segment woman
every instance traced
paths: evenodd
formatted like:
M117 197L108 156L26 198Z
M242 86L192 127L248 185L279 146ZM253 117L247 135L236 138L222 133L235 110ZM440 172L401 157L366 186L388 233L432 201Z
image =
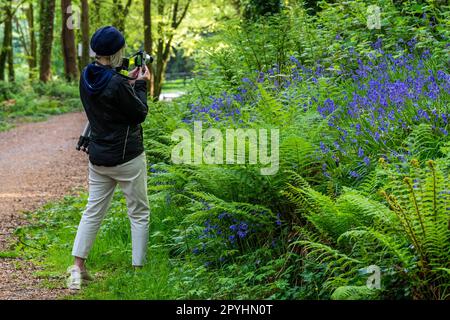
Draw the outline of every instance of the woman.
M96 31L91 40L91 48L96 54L96 61L85 68L80 81L80 96L91 126L91 134L89 148L89 200L78 229L73 248L72 254L75 258L74 266L70 268L69 288L80 289L80 282L92 280L86 268L85 262L95 239L101 223L108 209L116 187L118 183L126 197L132 235L132 266L143 267L146 256L150 213L147 195L147 168L143 142L143 133L141 124L145 121L148 112L146 80L150 79L149 70L145 67L133 70L127 78L114 70L122 66L125 38L115 27L107 26Z

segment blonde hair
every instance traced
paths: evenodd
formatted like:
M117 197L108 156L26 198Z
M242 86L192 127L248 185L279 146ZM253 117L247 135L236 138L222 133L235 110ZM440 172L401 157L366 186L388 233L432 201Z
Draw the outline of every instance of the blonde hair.
M102 57L106 58L110 63L113 68L117 68L122 66L123 62L125 46L118 51L118 52L113 55L109 56L96 56L97 61L98 60Z

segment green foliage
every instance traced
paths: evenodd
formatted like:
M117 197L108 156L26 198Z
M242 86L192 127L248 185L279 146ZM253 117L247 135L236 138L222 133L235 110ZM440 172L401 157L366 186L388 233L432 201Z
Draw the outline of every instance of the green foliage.
M333 293L331 297L332 300L373 300L373 296L376 295L376 291L372 289L370 289L365 286L344 286L336 289Z
M280 0L267 0L269 1L261 0L241 0L241 5L243 8L243 17L248 20L256 20L262 16L274 14L279 13L281 9L282 5Z
M144 125L145 145L149 168L148 186L152 216L149 266L137 274L128 271L131 246L125 203L120 193L115 196L110 213L103 224L89 261L89 267L100 276L99 282L88 286L77 298L146 299L150 298L177 299L448 299L450 278L449 197L450 147L446 117L448 110L447 66L448 10L433 1L357 1L321 1L315 13L298 4L250 23L240 24L234 19L222 22L226 30L204 38L195 54L197 76L186 86L186 96L169 103L150 103L150 117ZM275 176L262 176L257 165L175 165L171 162L172 132L180 128L192 131L191 122L199 119L216 128L280 128L280 170ZM42 263L46 271L60 273L71 263L69 253L77 224L86 201L86 195L46 207L34 215L34 225L17 231L22 241L18 248ZM382 77L391 84L411 81L413 76L441 78L438 98L433 99L424 95L418 101L408 100L403 106L401 117L383 121L382 112L398 112L396 102L390 99L397 87L386 87L386 110L365 109L360 99L355 106L362 114L352 118L344 107L354 92L364 98L369 95L365 90L376 78L357 77L361 65L379 66L386 62ZM77 93L74 87L60 83L32 86L33 114L57 109L62 102L75 105ZM366 24L368 4L382 6L382 30L369 30ZM368 289L366 267L377 265L381 271L381 290ZM0 93L22 108L13 112L27 112L16 88L1 84ZM397 121L404 125L382 134L384 139L374 139L373 132ZM336 108L324 117L321 111L328 99L334 99ZM384 54L374 49L373 42L382 38ZM431 58L423 62L424 48L431 48ZM226 116L232 108L239 108L238 116ZM135 31L129 31L136 44L139 37ZM323 150L328 146L334 149L325 156ZM432 159L424 168L418 163ZM131 15L139 13L133 5ZM332 116L336 122L329 126ZM220 115L213 113L222 108Z
M421 124L415 128L411 133L406 140L407 147L414 156L415 157L420 160L434 159L438 158L442 156L440 149L445 141L445 137L440 136L432 127L430 124Z
M328 236L329 244L325 244L314 239L301 239L293 243L294 246L301 246L307 251L306 258L311 259L317 263L326 265L325 273L328 278L324 287L337 288L332 298L353 296L353 287L340 288L338 292L337 286L348 286L358 282L357 270L371 264L379 265L389 277L395 272L397 278L404 278L412 287L411 297L422 299L447 299L449 283L448 273L450 248L450 234L449 225L447 180L433 161L428 161L427 168L421 169L415 161L407 176L397 174L386 167L392 179L387 185L388 192L382 191L392 211L381 205L347 191L335 201L314 191L298 176L296 186L290 185L286 194L302 211L314 228L319 237ZM392 284L385 280L383 294L388 294Z
M387 201L398 217L404 233L413 247L417 260L417 285L415 294L420 298L433 299L447 299L449 295L448 291L450 280L448 270L450 266L450 215L448 211L448 205L450 200L448 190L448 176L439 169L434 161L429 160L423 170L417 161L413 161L409 175L404 176L401 186L398 179L390 185L387 192L383 191Z
M384 206L378 202L368 199L359 192L355 190L345 189L343 193L339 198L335 200L314 190L302 177L297 174L293 173L292 176L293 183L288 183L288 187L284 192L285 196L297 207L297 213L306 218L316 229L322 235L336 241L340 235L353 228L378 224L387 224L392 223L392 213Z
M17 252L13 251L0 251L0 259L9 259L16 258L20 255Z
M10 82L8 82L0 81L0 101L11 99L14 95L15 94L19 92L19 87L16 85Z
M225 26L225 32L214 37L205 39L201 45L209 49L200 51L196 56L196 60L202 63L196 66L210 84L212 80L223 84L219 87L237 86L242 77L256 71L265 71L277 64L280 68L288 62L288 57L292 55L299 57L300 62L309 67L319 61L326 68L340 69L342 65L347 64L350 57L349 49L365 54L373 51L371 44L381 38L387 50L399 49L407 51L407 42L414 38L417 42L416 47L418 51L428 48L433 48L432 54L437 57L441 68L448 64L446 42L449 37L448 24L450 11L447 6L436 7L432 4L409 2L398 8L391 0L381 0L373 2L358 0L356 1L321 1L322 9L315 15L310 15L304 7L299 5L292 5L283 12L243 26L237 26L233 21ZM382 8L382 28L371 30L367 28L368 8L372 3ZM403 39L403 45L399 47L399 39Z
M72 84L61 82L51 82L47 84L38 83L19 85L2 82L0 82L0 93L5 99L0 101L0 131L10 129L16 122L33 121L39 121L47 119L48 116L61 114L73 111L81 111L82 107L79 98L78 88Z

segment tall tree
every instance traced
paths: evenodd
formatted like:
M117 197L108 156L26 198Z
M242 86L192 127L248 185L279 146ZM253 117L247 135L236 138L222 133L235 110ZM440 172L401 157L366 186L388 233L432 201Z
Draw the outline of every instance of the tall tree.
M33 79L37 65L37 45L35 28L34 15L34 8L33 1L30 1L29 4L27 11L26 9L26 14L27 18L29 31L30 47L28 54L28 60L30 72L29 73L29 77Z
M81 28L82 46L82 50L81 59L80 63L82 68L89 64L90 60L89 54L90 52L90 35L89 12L89 5L88 0L81 0Z
M65 72L66 79L69 81L74 81L78 79L77 54L75 39L74 27L72 17L73 12L72 9L72 0L61 0L62 22L62 31L61 35L63 56L64 60Z
M156 64L151 85L151 92L154 100L158 100L161 93L162 85L164 78L164 76L170 56L172 46L172 42L176 30L185 18L192 0L187 0L183 6L180 2L180 0L173 1L169 11L170 16L168 25L165 23L163 18L166 12L166 1L162 0L159 0L157 6L157 12L159 16L157 27L158 40L151 39L150 43L155 42L157 46L156 49Z
M152 0L143 0L144 12L144 45L145 51L151 54L153 51L152 27L151 11L152 5ZM153 70L150 66L149 68L151 75L150 85L152 82L153 84L154 73L153 75ZM153 96L153 87L151 84L150 89L150 95Z
M0 80L5 80L5 75L6 61L8 64L8 78L10 82L15 80L13 57L13 42L12 27L13 21L12 0L6 0L2 9L5 13L4 24L4 35L2 48L0 54Z
M35 74L37 64L36 63L37 51L36 38L34 28L34 13L32 0L28 2L28 7L23 9L25 17L16 15L14 15L14 20L16 24L16 29L19 35L19 39L21 43L26 56L27 61L29 66L29 78L32 79ZM27 25L28 23L27 30L24 29L25 21ZM26 33L28 29L28 34Z
M48 82L51 78L51 58L53 43L54 20L55 16L55 0L40 0L40 80L44 82Z

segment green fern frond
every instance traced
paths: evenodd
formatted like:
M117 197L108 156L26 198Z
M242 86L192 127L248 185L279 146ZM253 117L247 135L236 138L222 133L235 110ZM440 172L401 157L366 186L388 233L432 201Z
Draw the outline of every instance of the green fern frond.
M349 268L359 266L364 264L361 261L353 258L347 255L342 253L338 250L324 244L315 242L307 241L296 241L290 245L298 245L303 246L307 253L307 257L312 259L318 262L318 263L326 265L327 271L332 274L344 274L350 270L354 273L354 268Z
M366 286L341 286L336 289L331 296L331 300L371 300L376 299L378 292L379 291L375 289L371 289Z
M354 227L363 226L370 226L375 223L379 225L392 225L396 217L391 210L381 203L368 198L358 191L348 188L344 188L342 196L339 197L336 202L336 206L340 212L345 212L352 216L352 222Z
M385 234L369 228L364 229L357 229L351 230L341 235L338 240L338 244L342 245L344 241L349 241L364 246L368 246L367 251L370 255L370 251L374 246L371 240L376 240L381 246L387 249L387 252L394 256L396 261L398 261L402 264L404 268L411 268L412 255L406 247L404 242L398 237L389 234ZM373 258L372 259L376 258L380 259L374 251L372 254ZM378 263L377 261L371 260L369 258L368 263Z
M433 282L433 292L443 292L450 287L450 275L434 271L443 268L450 268L450 235L449 224L450 192L447 175L440 169L434 161L427 161L425 169L421 168L418 161L413 161L410 176L403 179L402 184L390 184L391 194L383 192L387 201L398 217L400 224L412 245L419 259L417 264L421 277L426 277L426 282ZM427 289L420 293L426 295L431 294L434 298L435 293L428 293Z
M225 201L211 194L202 192L191 192L191 194L194 198L207 203L211 206L211 210L217 214L218 214L224 211L231 213L236 216L243 218L247 221L262 224L268 224L272 223L276 217L270 209L260 205L253 205L248 203L232 202ZM204 221L205 217L212 213L205 210L198 210L186 217L185 222L191 223L195 221ZM266 214L261 215L260 212L265 212Z
M437 158L440 153L440 149L443 144L441 142L437 137L431 125L422 123L414 128L414 129L406 141L408 146L408 150L418 158L422 160L431 159Z
M382 225L387 224L391 224L395 216L388 208L376 201L369 199L358 192L358 191L346 188L343 194L335 201L329 197L311 188L307 181L294 172L291 179L283 193L292 203L296 205L298 213L303 216L316 227L318 231L335 239L345 232L354 228L362 226L368 226L377 223Z
M281 170L289 174L289 170L296 172L296 173L301 172L302 174L308 182L319 182L319 174L321 164L317 161L313 144L304 138L298 136L298 134L294 134L283 138L280 148Z

